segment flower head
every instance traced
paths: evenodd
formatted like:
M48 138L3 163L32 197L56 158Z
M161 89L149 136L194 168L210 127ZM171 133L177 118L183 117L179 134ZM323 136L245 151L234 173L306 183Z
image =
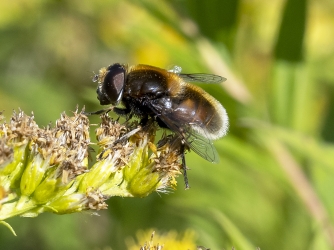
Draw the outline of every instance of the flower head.
M104 113L101 117L101 123L95 131L99 150L95 163L89 168L88 161L91 142L89 135L89 121L87 116L77 110L69 117L64 112L54 126L49 125L41 129L34 120L34 115L27 116L23 111L14 112L9 123L1 123L0 131L0 220L16 215L27 216L36 216L41 213L47 211L60 214L76 212L86 210L98 210L107 208L105 200L113 196L132 197L144 197L155 191L166 192L170 187L174 188L176 184L175 177L180 174L180 138L171 135L165 136L155 144L156 131L158 127L151 121L147 126L141 127L136 121L121 124Z

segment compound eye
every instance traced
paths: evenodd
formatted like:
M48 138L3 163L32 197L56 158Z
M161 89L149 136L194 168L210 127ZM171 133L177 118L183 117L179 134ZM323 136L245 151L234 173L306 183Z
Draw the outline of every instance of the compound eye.
M102 91L106 96L110 103L114 105L118 104L120 100L121 100L125 82L125 70L123 66L119 64L115 64L108 67L108 72L105 77L103 82Z

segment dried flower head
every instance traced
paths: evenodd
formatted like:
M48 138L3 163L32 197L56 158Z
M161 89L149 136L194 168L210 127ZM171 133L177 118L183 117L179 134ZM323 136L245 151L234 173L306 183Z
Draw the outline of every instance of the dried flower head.
M9 122L0 124L0 220L17 215L32 217L46 211L60 214L76 212L86 210L98 210L107 208L105 200L113 196L132 197L144 197L155 191L166 192L170 187L174 188L176 184L175 177L180 174L181 158L179 147L180 140L174 136L165 136L156 144L154 143L157 127L153 121L143 128L136 122L121 124L116 120L111 119L107 114L101 115L101 123L95 131L99 150L95 163L89 168L88 159L91 143L89 133L90 124L87 116L77 110L69 117L64 112L54 126L49 125L41 129L34 120L34 115L26 115L21 109L18 113L14 112Z

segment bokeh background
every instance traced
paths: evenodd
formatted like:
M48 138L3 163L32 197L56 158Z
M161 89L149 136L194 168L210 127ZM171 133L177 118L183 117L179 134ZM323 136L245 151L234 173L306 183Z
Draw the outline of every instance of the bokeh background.
M42 0L16 0L0 2L0 108L8 119L14 109L22 108L27 114L33 111L40 126L54 122L64 110L69 114L78 105L92 111L100 109L95 91L97 85L91 81L93 74L101 68L116 62L133 64L144 63L166 68L179 64L186 73L202 72L220 74L228 79L223 85L200 85L221 102L227 110L231 121L229 135L215 143L221 159L218 165L208 163L193 153L187 154L187 164L192 170L188 172L191 188L185 192L181 175L177 191L169 194L153 194L145 198L110 198L108 211L99 212L99 217L88 213L59 216L45 213L36 218L13 218L8 220L19 236L14 237L6 227L0 227L0 249L125 249L139 230L156 229L161 232L173 230L181 235L189 229L195 234L196 244L213 249L266 249L276 250L301 249L334 249L334 134L333 130L334 112L334 2L330 0L212 0L208 1L184 0L91 1L81 0L62 1ZM98 123L99 117L90 117L92 123Z

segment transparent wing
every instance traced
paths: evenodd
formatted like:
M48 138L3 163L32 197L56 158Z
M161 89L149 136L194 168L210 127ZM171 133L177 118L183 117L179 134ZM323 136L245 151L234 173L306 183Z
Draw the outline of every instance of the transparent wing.
M217 75L211 74L199 73L195 73L193 74L179 74L180 77L187 82L191 82L206 83L220 83L226 81L227 79L223 77Z
M177 121L174 121L170 113L159 115L158 116L171 130L177 134L184 140L186 145L196 153L203 158L210 162L215 163L219 163L219 158L218 153L215 148L212 142L209 138L204 127L197 124L181 124Z
M195 152L203 158L210 162L214 163L218 163L219 162L219 158L218 153L215 148L212 141L205 135L206 133L204 129L200 127L197 127L195 131L190 125L183 133L186 144ZM198 130L202 130L199 134Z
M178 75L184 80L187 82L210 83L220 83L226 81L227 79L223 77L217 75L211 74L201 73L197 73L185 74L181 73L182 69L180 66L174 65L170 65L167 70L169 72L174 73Z

